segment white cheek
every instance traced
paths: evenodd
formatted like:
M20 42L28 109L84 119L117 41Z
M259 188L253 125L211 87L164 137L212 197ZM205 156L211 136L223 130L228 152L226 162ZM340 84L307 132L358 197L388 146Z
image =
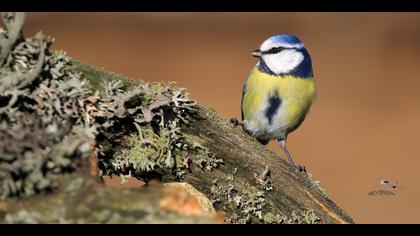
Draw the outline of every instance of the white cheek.
M286 73L287 73L291 71L295 68L303 61L304 57L302 53L298 51L294 50L285 50L281 52L276 54L272 54L264 55L262 58L270 69L272 71L277 74Z

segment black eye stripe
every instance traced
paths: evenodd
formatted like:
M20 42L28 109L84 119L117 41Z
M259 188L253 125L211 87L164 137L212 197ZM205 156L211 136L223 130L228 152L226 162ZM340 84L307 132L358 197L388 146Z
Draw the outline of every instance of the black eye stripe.
M272 48L266 51L263 51L262 54L275 54L280 52L285 49L287 48L281 47L274 47L276 48Z

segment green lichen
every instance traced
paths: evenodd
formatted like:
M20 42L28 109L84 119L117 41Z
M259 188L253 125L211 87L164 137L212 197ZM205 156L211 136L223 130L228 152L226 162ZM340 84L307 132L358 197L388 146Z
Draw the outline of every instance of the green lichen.
M315 215L314 211L310 210L309 211L305 211L295 212L294 210L290 216L285 216L281 217L279 223L286 224L315 224L320 223L320 218Z
M166 129L161 129L157 135L152 129L143 129L137 134L132 134L128 141L128 146L132 148L126 150L122 150L122 154L117 156L113 163L116 169L122 172L127 172L132 173L136 176L141 176L146 173L163 171L164 170L171 170L177 167L177 163L182 163L178 156L174 154L172 148L174 139L172 139L170 131Z
M118 82L110 82L106 88L106 97L110 98L104 115L108 119L98 128L101 137L98 147L101 171L102 175L116 175L124 177L132 176L146 181L150 178L158 176L164 173L173 172L174 176L178 178L183 176L185 153L194 147L186 141L181 131L181 126L189 123L195 111L195 103L189 99L187 93L182 89L175 88L172 84L152 83L145 83L123 92L118 86ZM115 146L122 147L115 152Z
M233 182L236 174L237 174L237 169L230 175L228 175L227 184L220 184L217 179L213 182L213 186L211 188L211 192L213 196L213 201L215 204L219 203L223 199L226 205L222 207L233 207L239 210L243 214L239 215L235 213L226 219L225 222L230 223L250 223L254 221L257 222L264 222L269 209L265 209L266 203L266 192L271 191L273 189L268 166L259 174L255 173L254 175L257 186L245 186L239 189L234 187L234 185L230 183Z
M147 180L163 173L171 172L177 180L183 177L191 162L210 172L224 162L203 146L188 141L181 132L181 127L188 125L197 111L196 103L190 99L187 92L171 83L150 83L128 80L118 80L103 72L96 73L81 66L75 67L72 60L63 52L51 52L52 38L40 33L30 38L25 38L19 33L25 16L21 14L2 14L8 30L0 33L0 101L0 199L15 196L30 196L37 193L51 191L58 187L54 178L63 173L75 171L80 163L89 156L97 156L100 175L120 176L123 181L129 176ZM192 158L188 153L197 153L196 158Z
M271 224L317 224L321 223L321 222L320 218L315 215L314 211L310 210L308 211L297 211L299 212L293 211L290 215L286 216L281 216L278 214L274 215L274 214L270 212L266 213L263 217L264 223Z
M226 223L240 224L251 223L259 223L282 224L291 223L302 224L309 223L311 224L320 222L320 219L315 215L313 211L293 212L287 216L272 212L272 210L267 205L267 193L273 190L270 171L267 165L264 169L257 173L254 173L255 181L255 187L247 184L239 188L232 184L237 174L237 169L234 169L233 173L228 175L226 180L214 180L213 185L210 190L213 203L215 205L219 204L218 208L230 213L228 217L224 219Z

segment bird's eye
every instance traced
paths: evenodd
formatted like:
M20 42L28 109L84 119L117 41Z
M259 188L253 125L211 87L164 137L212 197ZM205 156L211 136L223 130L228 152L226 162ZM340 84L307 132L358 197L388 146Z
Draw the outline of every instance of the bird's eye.
M281 52L283 48L279 47L275 47L277 48L273 48L268 51L269 54L275 54Z

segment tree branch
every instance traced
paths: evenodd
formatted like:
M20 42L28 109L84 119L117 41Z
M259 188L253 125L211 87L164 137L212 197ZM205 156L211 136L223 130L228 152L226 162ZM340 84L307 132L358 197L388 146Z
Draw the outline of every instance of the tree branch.
M208 148L210 153L223 160L223 164L209 171L196 165L191 165L190 170L183 181L191 184L212 199L217 210L225 211L227 222L247 221L258 223L275 223L282 220L282 216L289 216L296 212L306 212L311 211L324 223L353 223L352 219L332 201L328 197L320 186L306 174L301 173L288 165L286 161L279 159L277 155L248 135L239 128L234 126L228 121L222 118L213 110L204 106L200 105L198 111L199 116L191 125L183 127L182 131L189 141ZM133 85L137 82L120 75L93 68L81 62L75 61L75 67L83 71L86 79L90 81L91 85L97 89L101 89L99 79L112 80L121 80ZM173 180L170 175L167 180Z

